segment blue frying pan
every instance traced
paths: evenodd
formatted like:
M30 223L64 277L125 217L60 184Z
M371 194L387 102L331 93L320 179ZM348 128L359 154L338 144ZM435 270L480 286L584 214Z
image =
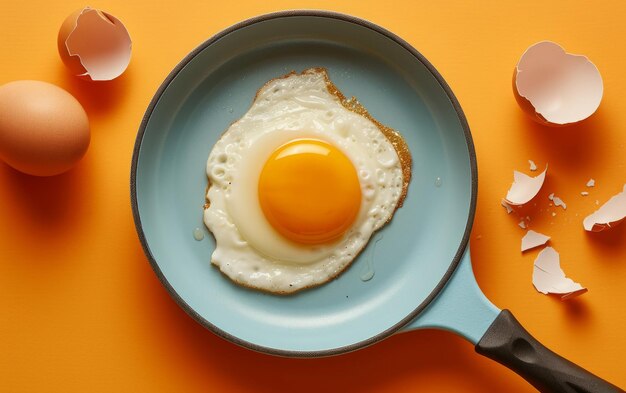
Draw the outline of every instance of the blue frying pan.
M131 180L132 208L139 238L156 274L178 304L198 322L216 334L246 348L283 356L308 357L334 355L363 348L401 331L430 327L452 330L476 345L476 351L510 367L544 392L613 392L621 390L546 349L529 335L507 310L500 311L483 296L472 274L468 242L476 205L477 175L475 153L467 121L453 93L435 68L407 42L370 22L340 14L317 11L287 11L257 17L238 24L214 36L188 55L169 75L150 103L138 133L132 161ZM289 71L325 66L334 82L347 96L356 96L377 119L402 133L414 157L413 177L404 206L397 211L391 223L378 232L350 268L330 283L289 296L277 296L243 288L234 284L209 263L215 243L201 221L207 180L204 169L209 151L225 129L247 111L257 90L267 81ZM193 233L206 236L199 242Z

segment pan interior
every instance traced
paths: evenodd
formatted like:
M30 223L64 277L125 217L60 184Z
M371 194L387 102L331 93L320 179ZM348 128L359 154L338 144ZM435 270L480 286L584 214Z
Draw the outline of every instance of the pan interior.
M142 240L157 273L180 304L199 321L218 334L252 348L285 354L292 350L301 354L326 353L367 344L390 333L430 295L449 268L462 240L470 214L471 182L470 152L459 116L445 90L429 70L415 55L387 36L364 25L331 17L309 15L274 18L239 27L199 50L169 82L144 122L145 129L136 156L136 215L141 221ZM224 130L247 111L257 90L268 80L291 71L320 66L328 68L331 78L345 95L357 97L375 118L401 132L409 146L414 160L413 177L405 204L379 233L380 241L370 243L348 270L329 283L291 296L277 296L246 289L234 284L209 263L215 242L201 222L206 184L205 166L209 151ZM376 273L370 281L363 281L361 277L369 262ZM206 234L203 241L194 241L193 230L200 227Z

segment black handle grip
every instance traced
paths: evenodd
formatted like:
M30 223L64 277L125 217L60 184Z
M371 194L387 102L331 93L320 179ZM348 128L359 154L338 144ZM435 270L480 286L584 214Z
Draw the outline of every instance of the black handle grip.
M503 310L494 321L475 347L475 351L504 365L521 376L541 392L548 393L609 393L624 392L623 390L589 372L546 348L527 332L508 310Z

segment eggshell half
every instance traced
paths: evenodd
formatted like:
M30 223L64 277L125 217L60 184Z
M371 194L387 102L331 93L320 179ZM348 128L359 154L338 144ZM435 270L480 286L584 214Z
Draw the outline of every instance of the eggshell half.
M539 123L551 126L561 126L579 122L591 116L597 109L601 101L603 93L603 82L597 67L585 56L566 53L564 49L556 43L548 41L543 41L533 45L526 50L520 59L514 71L513 78L513 89L515 97L522 110Z
M69 15L60 28L57 41L60 57L69 70L75 75L88 80L101 81L111 80L121 75L126 69L130 61L132 44L129 33L121 21L108 13L87 7Z
M18 170L27 174L42 176L56 175L68 170L82 158L88 148L90 140L90 132L88 118L80 103L70 94L57 86L44 82L27 80L11 82L0 87L0 158L9 165Z

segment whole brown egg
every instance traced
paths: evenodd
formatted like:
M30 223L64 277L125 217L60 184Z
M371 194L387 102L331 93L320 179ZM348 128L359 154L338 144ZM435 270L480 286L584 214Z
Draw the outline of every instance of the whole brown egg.
M31 175L42 176L50 176L62 173L70 169L84 156L90 141L90 131L88 117L80 103L69 93L61 88L49 83L38 81L25 80L11 82L0 86L0 159L17 170Z

